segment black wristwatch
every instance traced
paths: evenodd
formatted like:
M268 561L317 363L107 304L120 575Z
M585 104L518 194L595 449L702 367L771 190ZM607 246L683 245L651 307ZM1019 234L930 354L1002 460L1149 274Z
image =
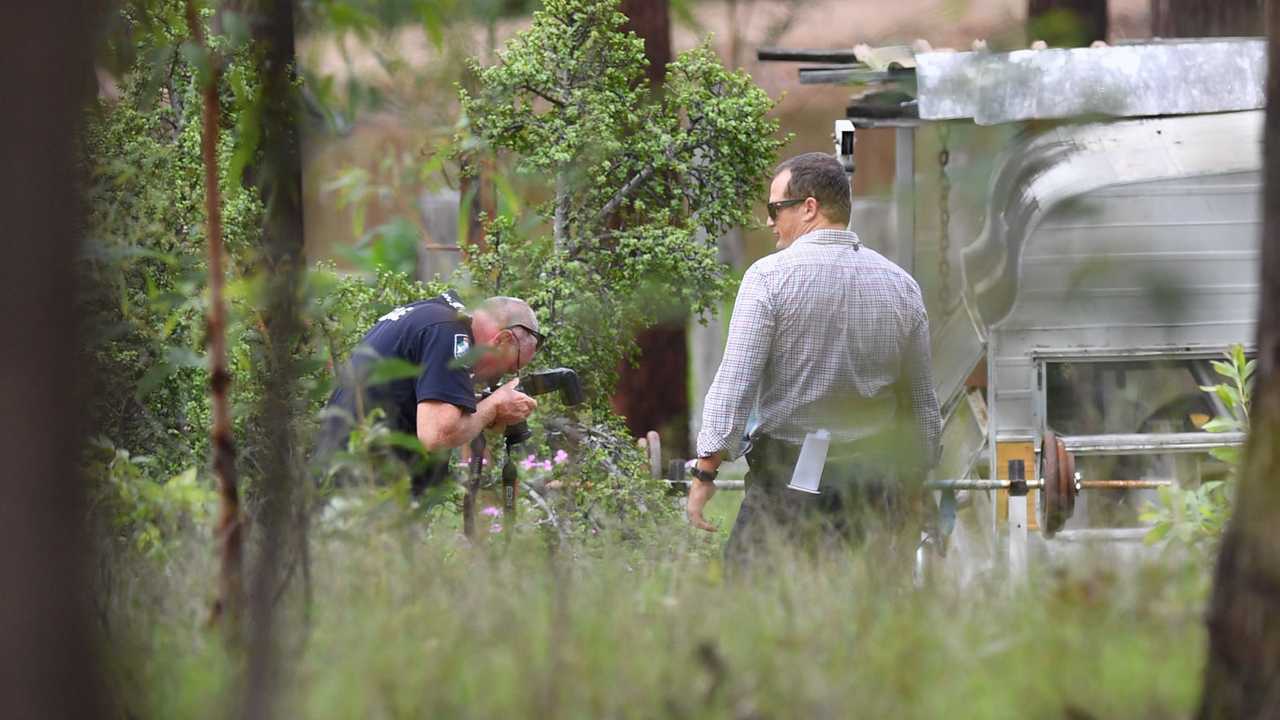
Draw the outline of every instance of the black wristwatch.
M719 473L716 471L708 472L700 469L696 464L690 466L689 473L692 477L705 482L713 482Z

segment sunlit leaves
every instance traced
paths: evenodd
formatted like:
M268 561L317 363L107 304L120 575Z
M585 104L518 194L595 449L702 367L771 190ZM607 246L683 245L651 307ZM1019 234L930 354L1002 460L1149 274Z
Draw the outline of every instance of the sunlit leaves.
M715 247L719 233L750 221L747 212L752 197L761 192L779 146L777 123L766 116L774 104L745 73L729 73L705 44L683 54L668 66L665 89L655 95L646 80L643 41L621 29L625 21L614 0L548 0L529 28L507 44L492 67L477 67L478 90L461 94L469 131L459 140L506 153L516 172L543 183L556 196L531 209L542 222L530 228L509 217L494 218L487 228L484 251L473 248L468 263L473 278L487 288L527 298L553 328L547 362L580 368L603 408L620 359L634 352L633 333L640 328L713 306L728 295L731 281Z

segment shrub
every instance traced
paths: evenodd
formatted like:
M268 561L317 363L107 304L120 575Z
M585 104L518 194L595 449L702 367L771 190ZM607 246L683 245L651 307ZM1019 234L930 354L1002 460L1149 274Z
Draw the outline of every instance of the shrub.
M1205 481L1199 487L1183 488L1177 486L1161 487L1159 491L1159 503L1151 506L1143 513L1142 520L1154 523L1147 537L1148 543L1168 539L1178 546L1189 548L1206 564L1217 554L1216 549L1234 504L1235 487L1239 476L1242 448L1225 447L1212 450L1212 456L1232 468L1226 480ZM1224 361L1213 361L1212 367L1225 382L1201 387L1202 391L1216 395L1227 410L1227 415L1211 419L1202 428L1208 432L1249 432L1249 403L1252 395L1253 377L1256 361L1246 359L1243 347L1235 344L1226 354Z

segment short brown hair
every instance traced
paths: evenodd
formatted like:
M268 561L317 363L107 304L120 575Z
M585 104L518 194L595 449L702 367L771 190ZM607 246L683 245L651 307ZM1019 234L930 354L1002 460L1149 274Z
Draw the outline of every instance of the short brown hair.
M816 199L823 215L830 221L848 225L851 211L851 194L849 180L841 164L833 155L817 152L810 152L793 157L778 165L774 173L774 178L786 171L791 172L786 189L787 197L801 199L812 197Z

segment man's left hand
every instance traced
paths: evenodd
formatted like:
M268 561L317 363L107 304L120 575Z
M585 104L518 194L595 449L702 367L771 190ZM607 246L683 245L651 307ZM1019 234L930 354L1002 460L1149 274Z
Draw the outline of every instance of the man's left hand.
M687 513L690 523L695 527L710 532L714 532L718 529L703 517L703 510L706 504L715 494L716 488L713 482L708 482L696 479L691 479L687 502Z
M708 501L714 496L716 489L714 482L709 482L691 477L687 502L687 514L691 524L700 529L710 532L714 532L718 529L703 517L704 508ZM699 469L712 473L718 471L721 458L716 455L711 457L698 459L694 461Z

